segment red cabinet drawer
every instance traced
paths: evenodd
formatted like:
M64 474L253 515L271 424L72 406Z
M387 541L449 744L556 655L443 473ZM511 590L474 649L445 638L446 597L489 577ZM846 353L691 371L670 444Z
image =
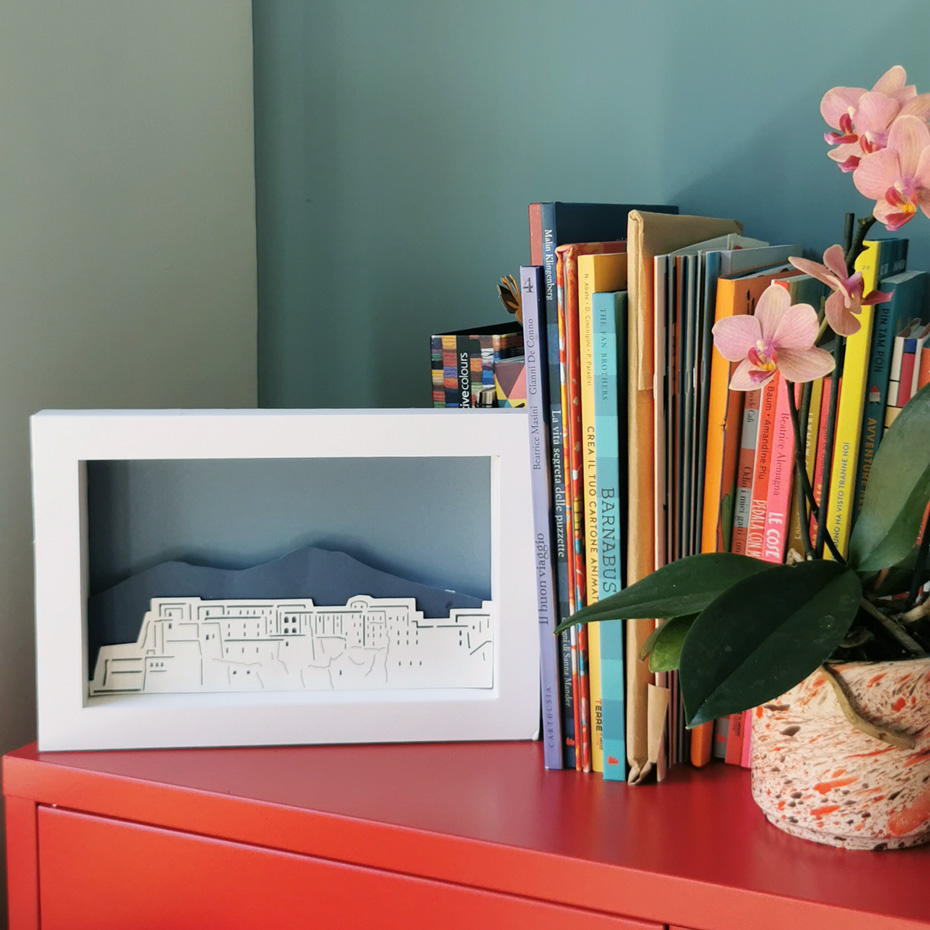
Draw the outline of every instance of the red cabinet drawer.
M225 930L318 927L412 930L417 927L461 930L527 927L541 930L662 930L657 924L613 916L451 884L184 833L43 807L38 814L41 927L45 930L133 930L221 927Z

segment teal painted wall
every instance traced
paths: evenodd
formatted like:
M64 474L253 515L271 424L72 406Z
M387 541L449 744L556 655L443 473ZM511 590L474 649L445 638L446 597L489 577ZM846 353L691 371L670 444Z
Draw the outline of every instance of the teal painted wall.
M803 241L813 254L841 238L844 212L866 215L871 206L827 158L818 101L826 90L837 84L870 87L887 67L900 62L921 91L930 91L927 0L784 1L766 5L728 0L599 0L583 3L519 0L476 0L452 5L431 0L254 0L260 403L265 406L428 406L430 333L505 318L494 289L499 278L529 260L526 206L536 200L597 200L677 203L683 212L739 218L750 236L777 241ZM930 267L930 220L920 215L903 229L911 239L911 267Z

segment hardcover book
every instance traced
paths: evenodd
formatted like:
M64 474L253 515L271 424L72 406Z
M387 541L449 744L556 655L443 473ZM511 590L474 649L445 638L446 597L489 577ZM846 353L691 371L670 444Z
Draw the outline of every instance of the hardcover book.
M523 355L523 328L515 321L435 334L431 338L431 372L433 407L477 407L483 393L491 400L487 405L496 406L495 367L500 360ZM438 390L442 383L442 396Z
M622 504L624 487L619 437L626 434L626 425L622 371L625 366L625 341L627 306L627 293L622 291L614 293L594 293L593 301L594 387L598 564L598 599L617 593L623 586ZM624 669L624 624L619 621L600 624L601 710L603 773L605 780L626 780Z
M539 626L542 715L542 736L544 748L544 763L547 769L561 769L563 765L563 740L561 710L560 656L554 630L558 623L554 564L552 514L548 420L548 385L546 377L546 332L544 321L542 269L538 266L520 266L520 278L524 339L528 425L531 461L530 479L532 491L538 619Z

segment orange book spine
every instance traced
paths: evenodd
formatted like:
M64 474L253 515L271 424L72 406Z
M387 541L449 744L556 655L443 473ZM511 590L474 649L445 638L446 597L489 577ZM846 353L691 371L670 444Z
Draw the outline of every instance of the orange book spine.
M719 552L728 550L729 525L732 520L733 500L743 402L743 392L730 392L729 383L735 365L728 362L715 348L712 356L708 411L708 423L706 445L706 483L703 503L701 552ZM751 304L744 298L741 281L722 279L718 282L715 321L748 312Z
M714 721L708 721L692 729L690 745L690 762L696 767L701 767L709 763L712 757L714 734Z
M930 382L930 346L925 345L921 355L920 367L918 377L918 389L922 388Z

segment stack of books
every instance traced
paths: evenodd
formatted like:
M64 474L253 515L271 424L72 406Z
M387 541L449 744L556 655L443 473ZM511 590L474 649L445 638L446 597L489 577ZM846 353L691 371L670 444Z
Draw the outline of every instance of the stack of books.
M546 767L598 772L606 779L640 781L683 761L702 766L713 758L748 765L748 720L742 714L688 731L684 722L674 673L653 675L639 655L661 618L580 625L557 639L552 632L561 620L675 559L702 552L734 551L778 564L816 544L810 526L802 528L794 491L794 437L787 406L787 386L778 375L761 392L729 392L732 367L713 347L712 325L724 317L752 312L763 290L772 285L787 288L793 301L822 308L826 287L787 262L804 250L800 242L773 245L746 237L736 220L679 215L676 207L608 204L536 203L529 207L531 262L520 269L527 403L534 468L532 475L537 545L545 753ZM794 388L801 407L805 461L833 543L844 553L881 436L908 399L930 379L930 274L906 270L907 239L870 240L856 265L868 290L892 291L889 303L862 308L860 332L837 346L837 376ZM826 443L835 422L835 442Z

